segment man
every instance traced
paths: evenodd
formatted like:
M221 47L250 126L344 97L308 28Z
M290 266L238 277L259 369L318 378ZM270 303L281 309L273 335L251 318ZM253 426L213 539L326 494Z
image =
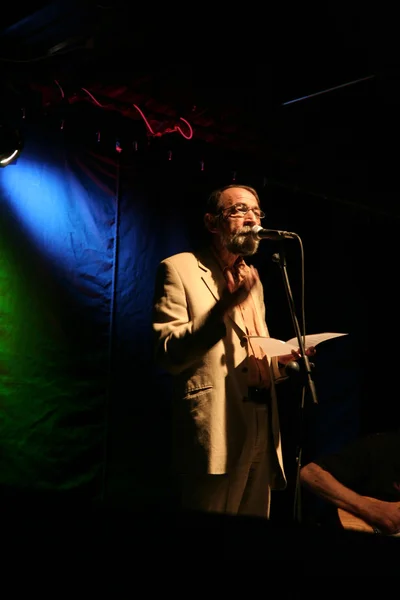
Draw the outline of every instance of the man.
M317 459L303 466L300 471L300 481L303 487L324 500L328 506L335 507L336 515L345 527L386 534L397 534L400 530L400 430L365 435L347 444L339 451Z
M158 363L173 375L174 429L174 455L181 478L182 508L191 510L269 517L271 489L283 489L286 485L282 456L275 383L285 379L284 366L301 356L297 352L272 359L266 356L259 346L250 342L248 335L268 336L262 286L255 268L246 264L243 257L254 255L260 245L251 230L264 217L256 190L246 186L230 185L211 193L203 221L210 236L210 246L198 253L183 252L160 262L155 285L153 328L155 339L155 353Z

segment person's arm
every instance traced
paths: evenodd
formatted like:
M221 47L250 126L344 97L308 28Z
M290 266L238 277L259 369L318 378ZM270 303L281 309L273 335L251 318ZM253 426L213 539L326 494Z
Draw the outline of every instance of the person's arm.
M167 370L172 373L177 374L190 367L198 360L226 335L225 315L235 306L239 304L246 298L257 280L257 275L253 267L238 286L234 283L233 278L229 279L220 299L215 304L205 308L203 314L191 315L188 306L187 297L188 291L179 273L173 264L167 259L160 264L157 272L154 296L152 326L155 339L155 352L157 361Z
M361 495L341 483L329 472L313 461L301 468L300 475L300 480L302 485L326 501L355 515L383 533L390 534L397 533L400 529L400 502L388 502Z
M156 277L153 305L152 327L155 340L155 353L156 359L167 371L176 374L188 368L199 359L222 338L226 335L226 327L223 319L224 311L220 301L209 309L205 308L204 313L196 315L190 314L187 298L187 291L179 273L173 264L166 259L159 266Z

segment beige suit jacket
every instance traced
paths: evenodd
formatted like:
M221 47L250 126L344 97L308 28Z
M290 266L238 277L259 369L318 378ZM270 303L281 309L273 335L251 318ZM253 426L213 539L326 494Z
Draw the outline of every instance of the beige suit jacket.
M164 369L173 374L174 434L178 467L182 472L193 472L215 474L226 473L236 465L242 449L246 433L244 403L248 395L248 389L246 376L247 350L243 339L246 333L240 310L236 308L222 321L213 310L226 284L223 274L211 252L206 251L198 255L188 252L177 254L164 260L160 263L156 277L153 320L156 360ZM275 381L282 379L276 360L272 359L270 366L272 385L271 425L274 450L271 454L271 485L273 489L283 489L286 485L282 458L281 441L275 385ZM269 335L265 319L265 310L262 286L259 282L251 292L265 335Z

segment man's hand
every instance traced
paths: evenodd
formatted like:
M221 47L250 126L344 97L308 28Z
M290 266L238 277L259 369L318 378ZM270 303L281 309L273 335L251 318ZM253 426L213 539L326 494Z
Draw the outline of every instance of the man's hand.
M362 505L360 507L360 515L365 520L378 528L378 530L385 534L390 535L399 534L400 530L400 502L389 502L376 499L363 497Z
M282 365L287 365L289 362L298 360L301 358L300 349L299 347L296 352L296 350L292 350L290 355L289 354L278 356L278 362ZM310 347L305 349L305 353L307 357L313 356L316 354L316 350L314 346L310 346Z
M226 275L227 281L227 285L222 295L220 302L223 313L225 313L246 300L251 290L259 279L258 272L252 265L244 272L240 282L236 283L231 272L229 270Z

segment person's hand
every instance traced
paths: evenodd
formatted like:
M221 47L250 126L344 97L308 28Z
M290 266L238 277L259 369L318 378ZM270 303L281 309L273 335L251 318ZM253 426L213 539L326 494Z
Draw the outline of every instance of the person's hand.
M367 503L365 508L366 510L365 516L367 521L370 522L377 527L379 531L387 535L400 535L400 502L396 501L383 501L373 498L364 498L364 502ZM364 518L364 513L362 515Z
M245 301L252 289L259 279L257 270L251 265L243 274L239 283L235 282L232 274L228 271L226 275L227 284L220 301L223 312L227 312L236 306Z
M287 365L289 362L298 360L301 358L300 349L299 347L297 350L292 350L290 354L289 354L278 356L278 362L282 365ZM305 353L307 357L313 356L316 354L316 350L314 346L310 346L310 347L305 349Z

